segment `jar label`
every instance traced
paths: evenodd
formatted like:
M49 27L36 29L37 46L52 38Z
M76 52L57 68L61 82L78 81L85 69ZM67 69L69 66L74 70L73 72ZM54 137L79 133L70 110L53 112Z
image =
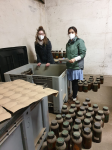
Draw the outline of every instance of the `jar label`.
M99 141L99 138L98 137L94 137L94 139Z

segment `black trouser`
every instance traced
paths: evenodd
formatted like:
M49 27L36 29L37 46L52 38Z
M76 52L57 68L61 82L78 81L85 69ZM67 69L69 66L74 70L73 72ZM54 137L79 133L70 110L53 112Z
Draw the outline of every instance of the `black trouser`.
M78 80L73 80L72 83L73 96L73 98L76 98L77 97L78 87Z

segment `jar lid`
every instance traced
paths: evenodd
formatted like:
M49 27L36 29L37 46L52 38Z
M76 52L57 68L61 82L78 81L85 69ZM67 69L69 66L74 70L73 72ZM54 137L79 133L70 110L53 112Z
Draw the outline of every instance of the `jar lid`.
M84 123L85 125L89 125L90 124L90 120L88 119L84 119Z
M57 139L57 145L60 146L64 145L64 138L61 137Z
M75 124L79 125L80 123L81 125L81 120L79 119L75 119Z
M86 118L91 118L91 114L90 113L86 113Z
M51 125L53 126L57 125L57 120L52 120Z
M80 85L83 85L83 83L81 82L77 83Z
M93 108L98 108L98 105L97 104L93 104Z
M76 99L75 104L79 104L81 103L77 100Z
M95 122L94 126L96 129L100 129L101 128L101 124L99 122Z
M62 114L62 118L65 118L67 116L64 114Z
M100 78L103 78L103 76L100 76Z
M83 102L83 106L87 106L89 104L87 102Z
M70 122L67 121L63 122L63 127L67 128L68 126L69 128L69 123Z
M99 83L95 81L94 84L97 85Z
M87 127L85 128L84 129L84 133L87 134L87 135L91 133L91 129Z
M62 109L67 109L67 107L68 106L64 105L63 104Z
M66 117L67 120L71 119L71 115L69 114L67 114Z
M108 111L108 107L106 106L104 106L103 109L104 111Z
M59 120L63 117L60 115L56 115L56 119Z
M88 84L92 83L89 81L88 81L87 80Z
M69 112L71 114L75 113L74 112L74 109L70 109Z
M79 139L80 137L80 133L78 132L74 132L73 135L74 140L75 139Z
M90 76L90 78L93 78L93 76Z
M60 50L59 52L61 52Z
M55 51L58 52L58 50Z
M54 138L54 133L55 132L51 131L48 133L48 138L50 139Z
M88 98L84 99L88 102L90 102L90 99Z
M91 112L93 111L93 108L92 107L88 107L88 111Z
M84 105L83 107L82 105L80 108L80 111L84 111L85 109Z
M65 52L67 51L62 51Z
M76 105L75 104L71 104L71 108L76 108Z
M101 117L97 115L96 117L95 115L95 120L97 121L101 121Z
M98 115L103 115L103 111L101 110L99 110L98 113Z
M85 80L84 85L88 85L88 84Z
M67 130L63 130L62 133L62 137L65 137L65 139L68 135L68 131Z
M83 115L83 114L80 110L77 114L77 116L82 117Z
M79 126L78 125L74 125L73 128L73 130L74 132L79 131Z

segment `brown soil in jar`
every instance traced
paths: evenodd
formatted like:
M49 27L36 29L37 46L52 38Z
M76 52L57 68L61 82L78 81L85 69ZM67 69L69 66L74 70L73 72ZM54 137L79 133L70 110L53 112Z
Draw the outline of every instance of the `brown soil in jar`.
M58 139L59 136L59 126L57 122L57 120L52 120L51 125L51 131L53 131Z
M56 115L56 119L59 125L59 132L62 132L63 124L63 119L61 115Z
M56 145L56 136L54 135L54 131L52 134L52 131L48 133L47 142L47 146L48 150L56 150L56 147L55 149Z

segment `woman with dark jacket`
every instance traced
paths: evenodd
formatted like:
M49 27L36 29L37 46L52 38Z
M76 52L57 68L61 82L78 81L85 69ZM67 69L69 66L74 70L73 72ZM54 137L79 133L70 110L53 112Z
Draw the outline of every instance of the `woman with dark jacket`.
M78 89L78 80L83 80L83 76L84 62L84 58L86 54L86 49L84 41L82 39L78 38L77 33L77 29L73 26L69 28L68 31L69 40L67 44L66 45L66 56L69 60L70 61L66 63L67 68L67 72L68 80L72 81L73 98L73 101L77 101L76 100Z
M47 67L51 65L49 64L54 64L54 61L51 51L52 48L51 43L47 37L46 36L45 30L44 30L42 26L40 26L37 31L36 36L35 45L35 49L37 56L37 62L38 62L37 66L40 66L42 64L46 64Z

